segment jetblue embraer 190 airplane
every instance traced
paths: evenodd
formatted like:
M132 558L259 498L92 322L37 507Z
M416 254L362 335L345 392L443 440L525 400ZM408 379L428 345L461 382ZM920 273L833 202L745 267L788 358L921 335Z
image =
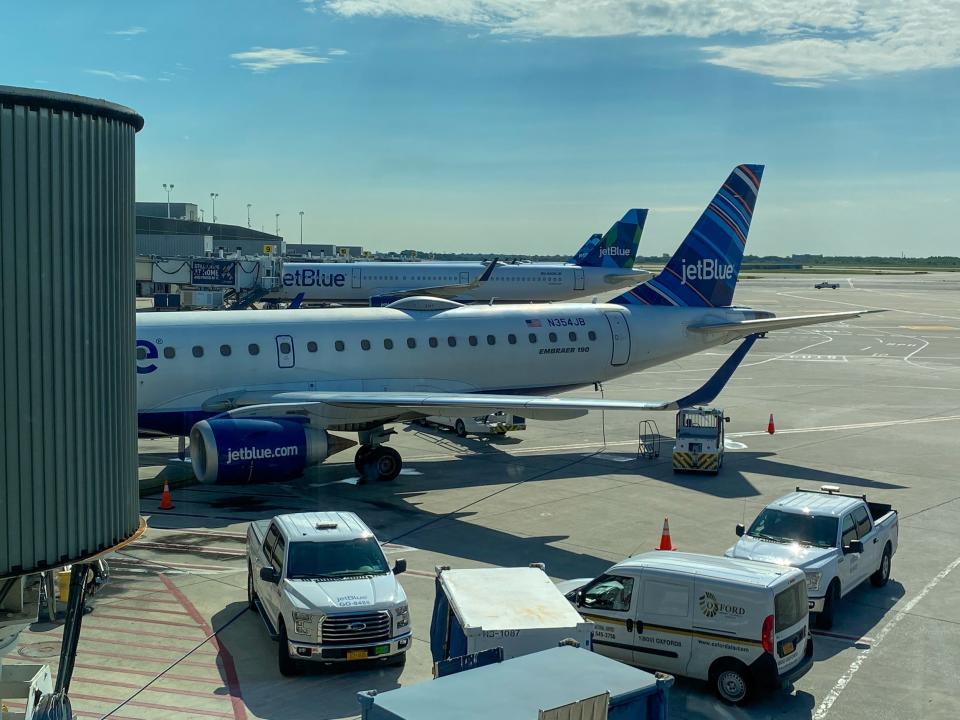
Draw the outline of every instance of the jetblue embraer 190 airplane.
M190 436L193 471L202 482L256 482L300 476L304 469L355 443L330 431L358 432L360 444L354 461L363 478L393 480L401 470L401 455L384 444L389 437L388 424L433 415L480 415L497 408L536 419L557 420L578 417L593 409L655 411L708 403L718 394L760 334L773 330L855 318L866 310L775 318L772 312L731 306L763 167L743 164L735 168L660 275L605 304L461 305L448 299L410 297L383 308L137 314L138 403L140 431ZM704 386L679 400L659 402L544 397L638 371L735 340L743 342Z
M647 213L646 209L632 209L604 235L594 234L567 263L538 263L500 264L491 269L483 262L359 262L347 264L292 262L285 263L281 288L267 296L268 301L292 300L302 304L323 303L383 305L404 297L425 295L447 298L465 303L480 302L551 302L592 295L635 285L649 278L651 273L633 268Z

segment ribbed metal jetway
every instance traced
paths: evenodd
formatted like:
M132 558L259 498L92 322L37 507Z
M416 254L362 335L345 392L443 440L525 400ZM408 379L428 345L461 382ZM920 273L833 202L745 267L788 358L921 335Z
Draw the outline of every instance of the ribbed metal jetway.
M139 528L135 386L134 217L134 144L144 119L127 107L67 94L0 86L0 395L0 577L22 575L88 558L129 538Z

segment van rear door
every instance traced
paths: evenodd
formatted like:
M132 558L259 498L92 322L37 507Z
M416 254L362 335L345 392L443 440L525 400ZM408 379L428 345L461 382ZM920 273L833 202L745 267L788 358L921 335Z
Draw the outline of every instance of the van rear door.
M809 622L808 603L805 578L791 580L788 585L776 587L774 598L774 654L779 674L789 670L803 659L809 637Z
M643 572L635 626L636 638L633 663L640 666L660 670L677 675L685 674L693 640L691 633L692 581L684 578L664 578Z

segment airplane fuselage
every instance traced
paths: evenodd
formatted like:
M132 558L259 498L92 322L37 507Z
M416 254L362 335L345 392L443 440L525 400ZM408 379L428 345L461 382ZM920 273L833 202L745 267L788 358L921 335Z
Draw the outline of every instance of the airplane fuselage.
M305 302L327 302L367 305L371 297L420 289L474 283L484 271L487 263L467 262L367 262L345 263L290 263L285 264L279 289L266 297L271 300L290 300L302 293ZM478 286L459 293L453 298L461 302L551 302L587 296L638 284L650 276L648 272L615 267L581 266L563 263L498 264L489 279Z
M409 391L549 394L629 374L719 344L725 340L685 331L689 323L751 318L751 311L739 309L674 308L568 303L513 306L467 306L431 311L383 308L175 313L142 313L137 316L138 413L140 429L184 435L195 421L214 415L203 406L210 398L251 389L285 391Z

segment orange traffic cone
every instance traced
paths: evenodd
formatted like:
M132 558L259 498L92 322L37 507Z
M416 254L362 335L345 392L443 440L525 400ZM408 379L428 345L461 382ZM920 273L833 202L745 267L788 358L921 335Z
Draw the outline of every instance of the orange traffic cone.
M165 479L163 488L161 502L159 506L159 510L167 510L172 509L175 507L172 502L172 497L167 479L166 481Z
M772 435L775 433L775 427L773 415L771 412L769 419L767 428L767 432Z
M664 551L674 551L677 549L672 546L669 527L668 519L665 517L663 525L662 533L659 547L655 548L655 550Z

